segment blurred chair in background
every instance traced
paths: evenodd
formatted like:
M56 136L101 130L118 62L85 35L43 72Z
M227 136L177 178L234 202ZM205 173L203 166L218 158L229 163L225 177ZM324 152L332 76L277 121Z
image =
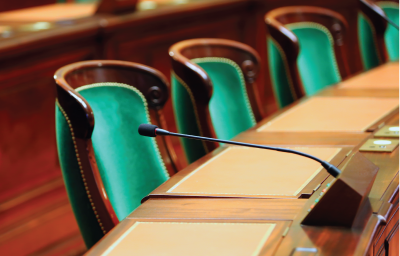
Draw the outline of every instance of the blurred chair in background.
M358 30L360 50L364 68L364 70L368 70L381 64L388 60L388 56L385 43L385 32L388 25L386 21L380 16L385 14L382 9L373 2L369 0L360 0L360 11L358 15Z
M385 16L398 25L399 23L399 6L398 2L384 1L380 1L374 2L370 0L360 0L360 12L358 16L358 28L360 49L365 71L388 61L395 61L399 59L399 30L396 28L380 16Z
M273 10L267 13L265 17L266 26L269 32L268 45L269 64L272 82L276 97L280 107L286 106L295 100L305 95L312 95L329 85L337 83L349 75L349 70L345 57L345 53L347 22L341 15L333 11L323 8L307 6L294 6L292 7L284 7Z
M56 122L56 130L59 158L64 180L72 207L83 237L88 248L95 244L101 237L140 205L140 200L176 172L178 168L175 163L176 156L166 137L150 140L139 135L137 130L140 123L152 123L164 128L162 108L168 98L168 83L161 73L149 67L124 61L84 61L65 66L56 72L55 77L57 87Z
M255 81L260 69L260 59L256 51L247 45L234 41L222 39L191 39L174 44L170 49L173 69L172 80L172 97L175 115L179 132L196 135L225 139L230 139L253 126L263 117ZM182 139L182 142L189 164L219 146L216 143Z
M399 60L399 30L392 26L389 23L385 33L385 41L388 54L390 62L391 61L395 61ZM392 21L396 24L399 25L399 2L397 1L376 1L376 3L385 13L388 19Z

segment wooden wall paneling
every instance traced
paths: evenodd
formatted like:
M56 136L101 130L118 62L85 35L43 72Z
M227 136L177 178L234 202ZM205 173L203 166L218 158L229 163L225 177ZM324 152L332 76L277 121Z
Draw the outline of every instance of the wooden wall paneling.
M49 31L47 39L44 35L31 35L30 38L37 38L34 42L20 38L0 41L0 153L0 250L8 255L26 255L41 251L44 256L48 251L52 256L65 250L80 254L86 250L65 191L58 162L55 135L55 87L53 77L55 71L60 67L70 63L99 57L96 34L99 29L95 26L91 29L84 27L84 33L67 28L63 31Z
M0 12L6 11L19 9L26 8L43 5L50 4L52 4L56 2L55 0L37 0L33 1L27 0L20 0L18 1L1 1L0 4Z
M52 76L57 68L72 62L94 58L95 54L89 42L82 42L71 44L59 45L54 49L45 49L24 55L14 59L6 59L0 60L0 119L2 119L0 145L1 158L0 167L0 202L6 199L60 176L55 139L55 88ZM77 47L83 43L87 47Z
M86 250L67 197L62 178L61 177L29 192L13 198L0 204L0 251L6 255L25 255L43 250L42 256L50 247L53 255L60 251L70 248L68 251L72 252L77 251L76 255L80 254ZM59 244L60 239L63 243Z

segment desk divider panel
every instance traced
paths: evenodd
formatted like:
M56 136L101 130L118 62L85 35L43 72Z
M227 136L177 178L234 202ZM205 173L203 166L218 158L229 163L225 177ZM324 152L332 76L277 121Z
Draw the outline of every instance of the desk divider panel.
M312 190L319 184L329 175L318 162L305 157L293 154L261 149L231 146L229 146L217 155L191 171L185 170L165 183L157 189L151 193L149 197L166 196L223 197L243 197L266 198L291 198L295 199L302 196L303 189L307 187L307 194L312 194ZM349 151L349 148L344 149L336 147L292 147L292 148L318 157L324 160L331 161L335 159L332 163L338 165Z
M283 113L264 125L257 129L258 132L345 132L365 132L372 126L398 108L399 103L398 98L373 98L351 97L314 97L305 101Z

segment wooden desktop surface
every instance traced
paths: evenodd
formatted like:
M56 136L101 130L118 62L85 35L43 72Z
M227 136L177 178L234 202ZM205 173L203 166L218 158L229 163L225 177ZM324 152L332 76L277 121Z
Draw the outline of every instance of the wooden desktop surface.
M173 197L178 198L184 196L196 197L239 198L301 198L308 197L319 184L327 178L328 174L320 168L320 165L309 159L303 159L299 162L299 156L278 152L270 153L262 152L266 150L251 149L254 155L258 155L260 159L250 159L254 156L246 156L244 151L242 156L235 155L235 159L226 160L226 148L221 147L192 164L172 177L166 182L153 191L148 198L154 198ZM335 146L320 146L316 147L307 145L294 145L289 147L302 151L317 155L329 161L333 164L339 165L353 148L348 146L339 147ZM290 176L292 179L284 179L285 176ZM298 167L294 163L299 163ZM184 187L188 190L183 191Z
M324 96L342 96L365 97L395 97L399 98L399 79L397 71L399 70L399 62L389 62L367 72L361 73L350 78L333 86L322 91L317 95ZM395 76L392 72L396 72Z
M171 222L196 224L209 223L260 223L269 223L275 225L262 248L258 251L252 247L256 255L386 255L398 255L398 244L399 232L398 228L399 148L391 153L363 152L362 154L380 168L369 196L372 208L364 211L367 221L358 228L349 229L345 228L306 226L299 225L310 206L326 185L334 179L323 171L313 178L314 183L308 194L290 199L267 199L249 195L241 196L209 194L198 194L191 192L174 194L170 192L185 179L187 180L196 170L226 154L226 148L219 148L194 163L175 175L145 198L143 204L133 212L89 251L86 255L116 255L112 252L134 252L139 238L129 240L129 237L141 237L140 231L133 228L142 223L167 223ZM343 159L349 151L355 152L369 138L373 138L376 131L385 124L390 125L399 125L398 107L393 111L382 115L369 130L344 132L323 131L313 132L283 132L277 131L259 132L258 129L273 119L300 105L295 103L261 122L254 127L236 137L235 140L244 142L307 148L342 149L334 157L330 154L331 162L340 168L343 164ZM394 72L391 65L386 65L351 79L354 84L359 77L361 81L369 74L383 84L391 82L394 76L390 75L382 76L390 69ZM357 102L356 90L336 86L327 89L329 97L335 97L334 91L339 90L343 92L351 91L347 97ZM209 172L197 182L196 189L207 188L207 176L213 178L213 172ZM228 165L240 162L240 157L236 156L225 160ZM217 172L223 169L223 162L213 166L207 166ZM381 92L390 89L382 88L375 98L388 97L387 92ZM266 185L281 181L264 179ZM398 100L396 92L391 92L393 98ZM173 242L174 234L165 240ZM281 186L291 186L291 184L281 182ZM175 243L175 245L185 247L185 244ZM220 255L224 255L227 251L219 251ZM203 238L197 238L197 242L201 243ZM322 91L318 97L327 93ZM356 89L364 96L361 89ZM344 93L337 95L343 97ZM283 158L286 153L281 153ZM236 186L241 186L238 182Z
M399 75L398 77L399 63L397 62L389 62L368 72L359 75L349 79L341 83L339 83L338 88L341 89L388 89L399 90Z

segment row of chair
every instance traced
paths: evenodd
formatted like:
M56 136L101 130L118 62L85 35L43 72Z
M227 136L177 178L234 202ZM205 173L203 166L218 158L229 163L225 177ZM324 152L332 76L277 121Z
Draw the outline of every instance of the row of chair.
M169 137L145 138L138 135L137 128L140 123L152 123L167 130L162 109L171 92L175 118L179 132L197 135L229 139L253 126L263 118L262 107L255 82L261 69L260 58L254 49L241 43L222 39L192 39L174 44L169 51L172 63L171 91L167 80L160 72L144 65L121 61L88 61L71 64L58 70L55 75L57 88L56 119L57 140L60 163L71 204L88 249L139 205L142 198L182 168ZM269 30L268 49L271 78L278 103L282 107L305 95L311 95L328 85L339 82L350 74L344 56L346 41L347 22L341 15L329 10L315 7L286 7L271 11L266 16L266 24ZM193 162L219 146L215 143L190 140L182 140L182 144L189 163Z

